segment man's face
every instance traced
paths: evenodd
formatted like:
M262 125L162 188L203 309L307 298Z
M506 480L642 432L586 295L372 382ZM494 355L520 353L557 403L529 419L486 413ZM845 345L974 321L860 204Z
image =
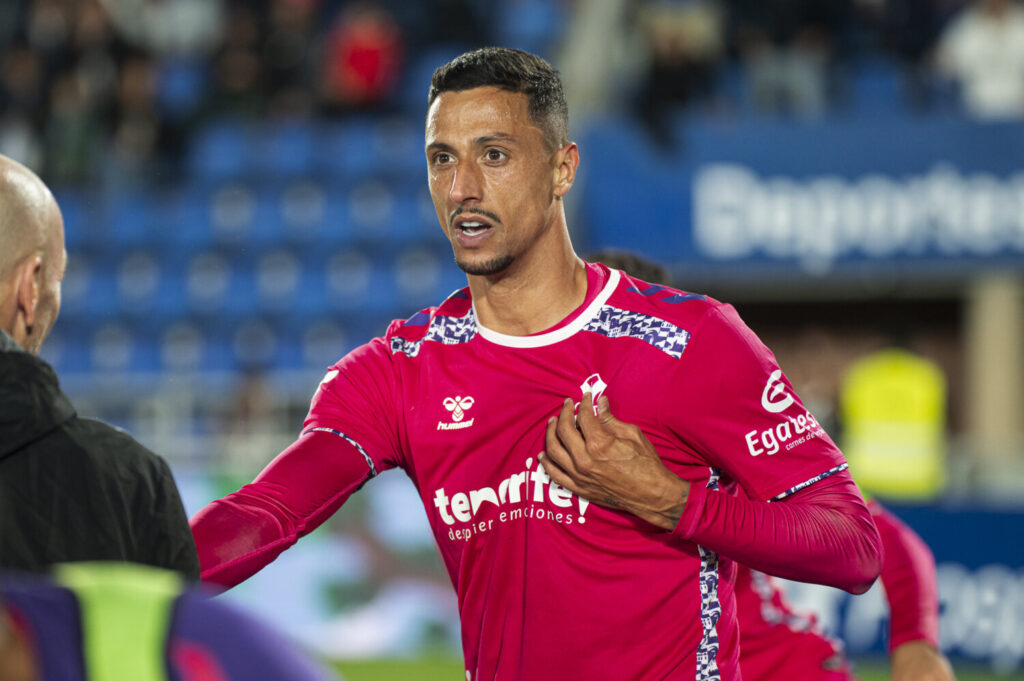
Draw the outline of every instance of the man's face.
M533 246L551 225L557 208L554 154L546 147L543 132L529 116L527 95L489 87L481 87L468 90L444 92L435 99L428 112L426 126L426 150L430 191L439 221L452 244L456 262L466 273L474 275L493 275L501 273Z

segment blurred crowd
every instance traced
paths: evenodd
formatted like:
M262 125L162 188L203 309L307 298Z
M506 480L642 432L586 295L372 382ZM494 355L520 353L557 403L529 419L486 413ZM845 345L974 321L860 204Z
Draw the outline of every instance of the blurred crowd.
M598 4L609 18L605 28L625 46L615 72L598 75L617 91L600 105L630 108L655 136L663 135L676 112L741 112L806 119L855 110L871 97L912 112L952 107L984 119L1024 117L1024 10L1013 0L617 0L606 4L571 0L173 0L10 0L0 4L0 151L29 164L51 182L83 184L175 180L181 172L181 156L191 134L208 120L232 117L265 120L337 117L366 112L422 114L430 67L466 48L501 43L541 53L557 65L574 39L591 66L608 47L598 33L570 29ZM563 67L570 88L589 75Z

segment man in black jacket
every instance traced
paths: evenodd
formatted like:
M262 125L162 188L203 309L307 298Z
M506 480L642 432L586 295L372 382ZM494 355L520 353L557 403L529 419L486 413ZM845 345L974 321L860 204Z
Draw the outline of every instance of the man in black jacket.
M45 572L52 563L87 560L123 560L168 568L197 579L198 559L179 493L166 462L120 430L101 422L80 418L60 388L54 370L36 355L59 313L61 283L67 262L61 213L50 191L34 173L9 158L0 155L0 568Z

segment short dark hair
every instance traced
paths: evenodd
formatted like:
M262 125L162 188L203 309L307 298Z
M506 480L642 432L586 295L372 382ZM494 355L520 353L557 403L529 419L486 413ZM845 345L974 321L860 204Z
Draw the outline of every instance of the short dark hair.
M512 92L525 94L528 99L528 112L532 121L542 129L547 145L552 150L568 143L568 108L559 74L549 63L540 57L520 50L498 47L486 47L462 54L434 71L428 96L429 107L442 92L467 90L479 87L491 86Z

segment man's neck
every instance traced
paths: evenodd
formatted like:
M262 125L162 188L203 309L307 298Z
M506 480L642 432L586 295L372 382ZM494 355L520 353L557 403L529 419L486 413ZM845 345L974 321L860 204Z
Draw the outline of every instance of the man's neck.
M557 324L582 304L586 297L588 288L586 267L569 246L564 252L557 253L546 262L531 266L513 267L511 271L497 277L470 276L469 281L478 320L484 327L506 335L523 336L539 333Z

